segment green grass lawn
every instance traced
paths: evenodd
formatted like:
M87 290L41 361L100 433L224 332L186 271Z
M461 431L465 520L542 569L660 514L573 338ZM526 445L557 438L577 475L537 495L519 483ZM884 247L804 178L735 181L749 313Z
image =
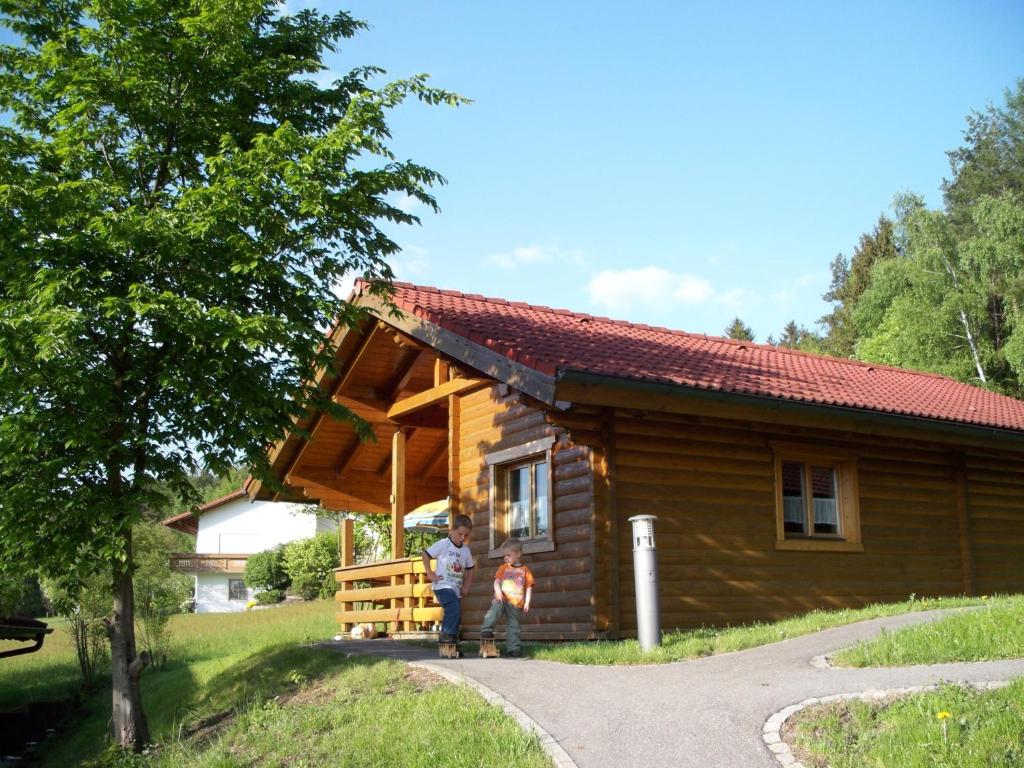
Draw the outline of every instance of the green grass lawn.
M923 693L888 702L849 701L810 707L798 713L788 725L787 739L805 765L850 768L857 766L896 766L910 768L979 768L1024 766L1024 680L1018 680L1004 689L981 692L949 684L932 693ZM833 656L834 664L863 667L1024 658L1024 595L983 600L983 607L934 622L886 633Z
M962 661L979 661L1014 658L1024 658L1024 595L985 599L981 608L948 617L934 623L910 627L892 632L884 632L878 637L836 654L831 658L835 665L858 667L940 663Z
M608 665L628 665L668 663L746 649L854 622L913 611L979 605L984 601L971 598L936 598L932 599L913 599L900 603L871 605L854 610L815 611L784 620L721 628L705 628L664 633L661 646L644 653L636 640L581 642L558 644L527 644L523 653L533 658L577 664Z
M935 691L888 702L870 702L852 701L807 707L792 718L783 736L807 768L862 768L866 766L889 768L1018 768L1024 764L1024 679L1019 679L1006 688L992 691L980 692L948 684Z
M181 615L172 620L168 663L161 669L147 669L142 678L143 699L153 737L162 748L138 764L176 766L290 765L295 766L379 765L462 766L461 753L450 748L450 733L486 734L474 739L473 749L494 749L515 756L516 765L540 766L549 764L535 737L524 734L513 721L468 690L407 675L404 664L382 660L348 659L332 651L298 645L331 638L337 631L333 601L321 601L237 614ZM76 687L77 664L68 634L59 626L39 653L7 659L0 669L0 690L7 701L16 701L26 690L35 699L68 693ZM110 686L86 698L80 719L46 756L46 765L65 767L96 757L103 751L110 712ZM495 760L486 764L505 764L504 758ZM432 759L418 763L424 753Z
M34 653L2 659L0 666L0 713L16 706L24 701L40 701L67 698L78 688L81 678L72 639L62 619L46 619L48 626L53 627L55 631L47 635L42 648ZM0 641L0 650L24 648L26 644L12 641Z

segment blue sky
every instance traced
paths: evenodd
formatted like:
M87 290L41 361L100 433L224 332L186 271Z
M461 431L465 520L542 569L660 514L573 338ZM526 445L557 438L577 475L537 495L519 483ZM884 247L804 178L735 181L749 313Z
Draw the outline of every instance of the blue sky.
M631 8L603 2L412 2L356 0L343 5L285 0L284 9L348 10L372 26L329 58L325 79L363 63L385 67L390 78L430 72L434 83L475 100L459 110L405 104L392 115L395 153L439 170L450 182L436 191L442 214L410 206L424 222L392 232L404 251L393 263L401 280L717 335L738 314L763 341L791 319L811 328L830 307L820 298L829 283L829 263L838 251L850 255L861 233L870 230L897 192L912 190L939 207L941 180L950 173L945 152L959 145L968 112L1002 102L1004 90L1024 75L1024 2L902 2L724 3L642 2Z
M466 109L402 107L392 121L395 151L443 172L450 184L437 191L441 215L422 210L423 226L394 232L404 251L394 264L402 280L718 335L736 314L763 340L792 319L811 327L829 308L820 298L829 283L829 263L838 251L848 254L900 191L918 191L932 207L941 204L940 183L949 171L945 151L959 145L967 112L1002 102L1004 90L1024 74L1024 4L1019 2L931 3L638 3L636 7L594 2L496 4L473 2L377 2L316 6L325 11L341 6L372 25L330 62L339 71L364 62L384 66L392 78L428 71L434 83L475 99Z

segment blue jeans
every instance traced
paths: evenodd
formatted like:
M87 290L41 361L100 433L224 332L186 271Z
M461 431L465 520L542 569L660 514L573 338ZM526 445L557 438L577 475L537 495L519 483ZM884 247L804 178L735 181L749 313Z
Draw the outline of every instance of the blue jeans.
M461 600L458 594L453 589L443 588L435 591L435 597L445 611L440 634L457 638L461 621Z

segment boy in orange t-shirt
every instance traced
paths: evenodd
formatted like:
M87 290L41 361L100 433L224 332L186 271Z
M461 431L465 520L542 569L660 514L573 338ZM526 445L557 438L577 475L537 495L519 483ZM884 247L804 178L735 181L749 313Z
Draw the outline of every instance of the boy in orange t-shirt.
M494 637L493 627L503 614L507 623L505 656L514 658L521 656L520 631L520 616L529 612L534 578L529 568L521 564L522 548L521 542L515 539L509 539L501 545L504 561L496 573L494 583L494 600L486 615L481 631L481 638L490 639Z

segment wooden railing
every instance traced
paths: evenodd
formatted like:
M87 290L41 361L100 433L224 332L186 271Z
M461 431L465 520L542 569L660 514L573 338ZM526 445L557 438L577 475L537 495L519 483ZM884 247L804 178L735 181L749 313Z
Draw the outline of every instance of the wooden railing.
M443 617L443 610L435 601L420 558L402 558L365 565L351 565L336 569L335 574L339 587L336 597L340 610L336 617L343 633L349 631L354 624L386 622L388 632L430 631Z
M197 572L243 573L249 554L223 554L217 553L213 554L197 553L172 553L170 557L170 568L176 571Z

